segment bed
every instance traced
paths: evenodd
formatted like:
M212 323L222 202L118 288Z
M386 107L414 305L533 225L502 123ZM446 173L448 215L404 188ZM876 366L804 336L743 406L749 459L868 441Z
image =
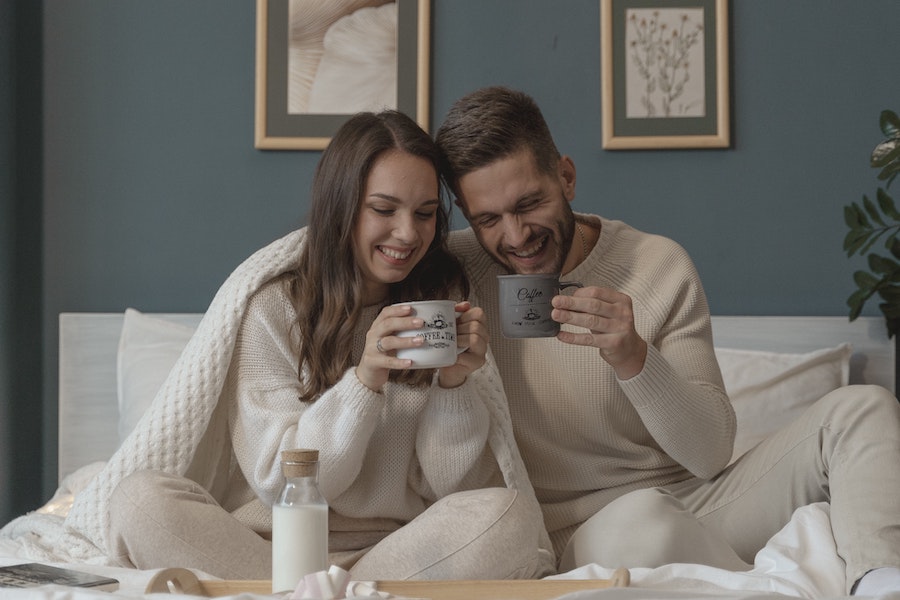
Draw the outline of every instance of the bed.
M202 314L149 314L130 309L122 313L63 313L59 321L59 491L39 512L61 518L71 503L71 498L100 467L136 423L192 335ZM845 317L713 317L715 347L739 421L735 458L830 390L846 384L874 383L895 391L896 359L894 342L888 339L881 317L862 317L851 323ZM752 571L735 573L698 565L669 565L654 569L630 569L630 587L578 591L556 596L561 600L606 600L611 598L758 597L798 596L815 598L844 596L843 563L834 550L827 503L800 508L786 527L758 554ZM46 557L43 562L119 578L121 586L115 595L140 598L156 572L122 569L90 563L57 563ZM5 526L0 535L0 567L34 560L15 521ZM48 597L109 598L109 592L48 587L45 592L2 589L1 597ZM552 577L561 580L610 579L615 572L601 565L590 565ZM266 596L251 592L242 597ZM189 596L183 589L176 595Z

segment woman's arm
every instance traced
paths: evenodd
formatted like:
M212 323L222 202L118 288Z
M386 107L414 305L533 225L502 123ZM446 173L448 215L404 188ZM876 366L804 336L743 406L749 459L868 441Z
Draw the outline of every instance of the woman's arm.
M335 497L351 485L359 472L368 443L384 404L384 397L362 385L350 368L337 384L313 402L300 402L299 397L298 362L290 336L294 312L279 283L270 283L251 300L240 327L225 390L230 396L230 428L235 455L248 483L259 497L269 503L273 502L283 482L280 460L281 450L300 447L317 448L320 453L320 485L325 497Z
M416 441L416 451L423 481L413 480L413 486L426 497L434 494L435 499L457 491L483 487L499 474L499 467L488 445L488 436L492 425L490 415L483 399L477 395L476 386L468 381L459 387L448 389L433 385L430 391L429 400L421 419Z

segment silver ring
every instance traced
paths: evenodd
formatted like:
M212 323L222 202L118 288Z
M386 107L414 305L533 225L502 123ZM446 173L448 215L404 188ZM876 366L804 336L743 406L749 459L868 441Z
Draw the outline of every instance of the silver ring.
M386 352L382 345L382 338L378 338L376 342L376 348L380 353L385 354Z

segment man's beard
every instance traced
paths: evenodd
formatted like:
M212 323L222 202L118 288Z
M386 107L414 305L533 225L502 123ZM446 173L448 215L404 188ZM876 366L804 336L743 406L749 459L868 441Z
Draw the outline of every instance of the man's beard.
M533 235L524 245L525 247L547 235L546 244L552 244L553 256L539 265L536 269L522 270L517 269L517 264L507 258L509 253L499 249L487 253L493 260L510 274L555 273L561 273L563 266L574 241L575 229L575 219L572 211L568 209L552 229L542 229L537 235ZM541 252L545 251L542 247Z

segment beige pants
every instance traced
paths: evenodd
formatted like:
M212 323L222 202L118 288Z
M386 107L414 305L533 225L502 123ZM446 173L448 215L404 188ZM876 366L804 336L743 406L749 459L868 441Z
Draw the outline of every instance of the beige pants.
M612 502L575 531L561 559L561 570L593 562L609 567L651 567L678 562L707 564L734 570L749 569L757 552L788 522L797 507L820 501L830 501L832 527L839 555L846 562L847 590L869 569L886 566L900 567L900 404L892 394L877 386L849 386L830 393L807 410L799 419L767 439L711 480L690 479L670 486L629 493Z
M538 542L543 524L537 511L515 490L504 488L488 488L452 494L435 503L414 520L375 543L370 532L360 532L358 539L374 544L354 551L344 548L329 557L333 563L349 569L354 580L396 579L518 579L542 576ZM218 505L205 489L189 479L155 471L141 471L124 478L111 497L109 550L123 566L145 569L171 567L194 568L224 579L271 579L272 544L246 526ZM343 531L342 541L353 538Z

